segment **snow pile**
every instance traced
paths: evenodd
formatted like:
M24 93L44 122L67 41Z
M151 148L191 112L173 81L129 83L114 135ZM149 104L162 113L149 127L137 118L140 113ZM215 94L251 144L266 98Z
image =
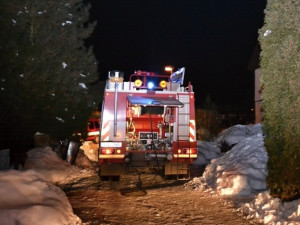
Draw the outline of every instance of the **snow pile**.
M282 203L278 198L274 198L270 196L268 190L257 195L255 199L249 203L244 204L238 209L243 213L248 215L247 218L254 218L265 224L279 224L277 225L286 224L300 225L300 199L294 201Z
M73 166L63 160L49 147L35 148L27 152L27 157L24 168L28 170L22 171L18 171L12 170L0 173L0 192L1 196L0 207L0 225L13 225L17 224L28 225L36 224L43 225L49 224L54 225L82 225L80 218L73 214L72 208L66 196L62 190L50 183L61 184L59 185L70 183L83 178L92 176L94 172Z
M218 158L212 159L210 164L206 168L202 178L196 178L188 184L198 188L202 186L202 188L211 188L218 191L222 196L246 196L252 193L266 189L265 179L267 174L267 170L266 166L268 157L264 147L261 125L249 126L237 125L222 132L216 142L211 144L210 146L220 146L220 143L225 143L229 146L233 146L233 148ZM217 155L217 150L213 151L211 156Z
M203 141L199 141L197 142L198 152L198 157L196 161L195 160L194 165L199 166L207 165L211 160L212 159L219 157L219 156L221 153L221 151L219 147L218 148L218 143L212 142Z
M257 134L262 133L262 128L261 124L257 124L253 125L236 125L229 128L223 131L219 136L217 140L220 146L222 143L226 143L228 146L232 146L243 141L246 137L250 137Z
M73 214L72 208L66 196L62 190L52 184L45 182L40 175L40 174L33 170L21 171L12 170L5 172L0 172L0 193L1 197L0 206L0 225L13 225L17 224L30 225L34 224L45 225L60 225L64 224L73 225L77 225L82 224L80 218Z
M261 133L261 126L262 125L258 124L256 125L247 125L249 126L241 125L236 125L225 130L221 133L215 142L199 141L197 142L198 152L198 157L196 161L195 160L194 165L198 166L205 165L209 164L212 159L217 158L222 154L221 149L225 147L229 149L224 150L228 150L245 139L246 137L250 137L257 134L257 133Z
M79 148L81 149L85 152L84 153L88 158L90 160L93 162L98 162L98 158L97 151L94 150L94 148L92 148L93 143L90 141L85 141L81 147Z
M266 190L266 185L265 180L267 173L266 163L268 158L265 150L264 149L263 138L261 133L246 138L235 146L221 157L213 159L203 175L203 177L206 183L213 188L218 190L222 195L231 196L244 196L257 191Z
M33 169L42 175L44 180L53 183L61 185L68 183L74 180L82 177L91 176L92 172L86 170L82 170L74 166L73 166L59 158L57 154L49 147L43 148L34 148L27 152L27 158L24 167L26 169Z
M218 151L214 148L218 145L219 149L224 144L233 148L224 154L219 154L219 157L211 160L210 164L208 164L202 177L195 178L184 186L215 193L216 192L225 197L251 197L255 198L251 202L247 203L240 202L238 211L243 212L250 219L256 219L265 224L288 225L300 225L300 199L295 201L282 203L279 199L271 197L266 189L267 163L268 157L264 145L261 124L250 126L236 125L222 132L216 141L211 143L204 143L204 146L215 146L211 148L207 147L204 148L202 143L199 143L199 152L206 151L211 151L211 157ZM253 197L257 192L261 192L254 197ZM239 198L235 198L237 202Z

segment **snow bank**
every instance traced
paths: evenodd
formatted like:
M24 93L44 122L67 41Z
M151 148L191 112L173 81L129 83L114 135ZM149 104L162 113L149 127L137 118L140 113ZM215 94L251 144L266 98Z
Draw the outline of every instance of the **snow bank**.
M221 153L221 151L217 143L213 142L202 141L198 141L197 143L198 151L198 157L196 161L194 163L195 166L200 166L207 165L210 161L212 159L219 157L219 156Z
M284 224L295 225L300 225L300 199L294 201L282 203L278 198L274 198L270 196L268 190L257 195L255 199L249 203L242 204L239 209L242 213L249 215L246 218L254 218L262 223L267 224L286 225Z
M0 205L0 225L13 225L17 224L28 225L36 224L43 225L77 225L82 224L80 218L73 214L72 208L66 196L62 190L52 184L45 182L39 173L33 170L21 171L12 170L5 172L0 172L0 194L1 198Z
M19 171L12 170L0 173L0 192L1 196L0 207L0 225L13 225L17 224L28 225L36 224L43 225L82 225L81 221L77 216L73 214L72 208L66 196L62 190L50 183L63 185L83 178L92 176L94 172L73 166L63 160L49 147L43 148L34 148L27 152L27 157L24 168L27 170Z
M71 165L60 158L57 155L49 146L44 148L36 148L32 149L27 152L27 158L24 167L26 169L32 169L36 171L41 174L44 180L52 183L62 185L70 182L74 180L82 177L91 176L92 172L85 170L83 170Z
M214 142L211 146L219 146L222 141L230 145L235 145L232 149L219 157L211 160L211 163L207 166L203 175L201 178L196 178L188 184L196 187L195 188L202 186L211 188L218 191L222 196L246 196L252 193L266 189L265 179L267 174L267 170L266 166L268 157L264 147L261 125L249 126L237 125L222 132L215 144ZM214 153L211 155L218 155Z
M267 160L267 154L264 148L262 133L260 133L245 139L233 147L229 152L225 153L222 157L213 159L203 175L205 182L210 186L217 189L222 195L244 196L254 192L260 191L266 189L265 179L267 174L267 170L266 166Z
M212 159L220 157L222 155L221 151L222 145L226 144L229 148L232 147L237 144L244 140L246 137L250 137L257 134L257 133L261 133L261 127L260 123L255 125L247 125L249 126L241 125L236 125L225 130L221 133L215 142L199 141L197 142L198 152L198 158L195 162L194 165L205 165L209 164Z
M240 202L238 210L245 214L250 219L254 218L265 224L284 225L300 225L300 199L295 201L283 203L278 199L271 197L266 189L267 163L268 157L264 145L261 124L250 126L236 125L222 132L216 141L211 143L199 143L200 148L199 152L214 151L207 155L213 156L218 155L219 157L212 159L206 167L205 171L202 177L198 177L187 183L185 186L206 191L216 192L223 196L230 197L247 197L254 196L254 198L251 202L247 203ZM220 147L223 142L228 146L233 146L231 150L225 153L215 154L216 151L215 146ZM214 146L212 149L206 146ZM255 196L254 193L260 193Z
M254 125L236 125L229 128L225 130L221 133L217 139L217 141L219 144L220 146L222 143L226 143L229 146L231 146L241 142L242 141L247 137L250 137L259 133L262 133L262 128L261 124L256 124Z

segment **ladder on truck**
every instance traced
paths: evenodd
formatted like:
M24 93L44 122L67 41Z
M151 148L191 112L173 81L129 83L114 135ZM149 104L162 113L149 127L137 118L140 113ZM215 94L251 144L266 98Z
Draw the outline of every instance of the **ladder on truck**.
M185 105L181 108L177 108L178 111L177 116L177 139L178 143L181 141L186 141L190 142L189 128L190 114L190 98L189 94L178 94L178 100L184 104ZM190 164L185 165L181 164L179 164L178 160L179 160L177 156L177 180L189 180L190 178ZM186 176L182 176L182 173L186 172Z

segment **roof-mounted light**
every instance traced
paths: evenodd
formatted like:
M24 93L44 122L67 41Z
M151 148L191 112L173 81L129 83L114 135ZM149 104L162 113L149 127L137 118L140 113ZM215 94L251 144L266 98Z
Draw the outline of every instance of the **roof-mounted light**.
M137 79L134 81L135 87L141 87L143 82L139 79Z
M147 83L147 88L149 89L153 89L155 85L154 84L154 83L150 81L150 82Z
M165 88L167 87L167 82L165 80L161 80L163 81L160 81L159 86L160 84L160 87L164 89Z

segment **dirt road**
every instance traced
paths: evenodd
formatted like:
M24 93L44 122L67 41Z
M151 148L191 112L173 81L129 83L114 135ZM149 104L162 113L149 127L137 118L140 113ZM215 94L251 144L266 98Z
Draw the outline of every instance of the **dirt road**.
M78 182L68 186L63 187L73 207L74 213L78 215L86 225L111 224L138 224L181 224L229 224L231 225L258 224L253 221L245 220L242 215L238 214L232 204L228 203L216 196L202 191L186 189L183 181L167 180L162 179L161 176L153 174L134 174L122 176L119 182L113 181L100 181L96 173L95 176Z

